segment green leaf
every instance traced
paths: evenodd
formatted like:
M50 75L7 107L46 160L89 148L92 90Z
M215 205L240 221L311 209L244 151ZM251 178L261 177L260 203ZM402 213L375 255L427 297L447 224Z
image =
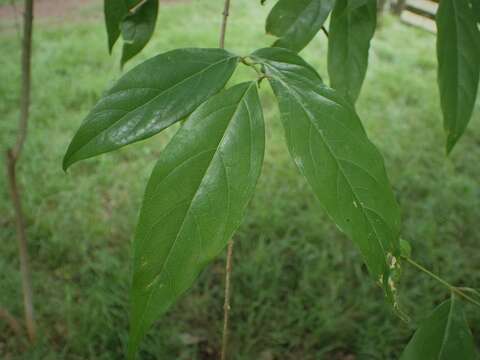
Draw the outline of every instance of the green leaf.
M140 52L143 49L150 39L154 31L158 12L158 6L159 0L147 0L136 8L135 11L127 16L120 24L121 32L124 42L121 63L122 66L130 59Z
M324 85L318 76L299 56L288 50L277 48L256 50L250 57L255 61L263 64L264 70L272 86L278 101L289 150L300 171L304 175L320 202L341 231L348 235L359 247L370 272L374 278L381 281L387 292L390 267L390 258L399 255L399 233L400 219L399 210L387 177L382 156L376 148L369 140L353 107L333 90Z
M120 25L123 20L129 13L129 9L133 8L141 2L141 0L104 0L104 13L108 39L108 46L110 54L120 34Z
M365 77L368 65L368 56L370 45L370 41L374 34L376 26L376 0L337 0L331 16L329 31L328 50L328 71L332 87L340 91L350 102L355 103L359 95L361 87Z
M476 359L474 341L464 314L460 301L452 294L451 299L444 302L437 307L434 311L420 326L417 330L401 356L400 360L450 360L454 359L471 360Z
M470 0L475 19L477 23L480 23L480 0Z
M242 221L245 208L253 194L263 161L265 139L263 117L255 82L250 82L237 85L216 95L200 106L188 119L163 152L148 182L134 243L134 273L131 294L131 325L129 351L130 358L134 358L140 341L153 322L167 310L192 284L202 269L219 254Z
M452 149L465 130L472 114L476 98L479 79L480 63L480 35L472 9L469 4L469 0L441 0L437 14L436 21L438 30L437 41L438 77L441 104L444 120L444 127L447 134L447 141L446 148L448 154Z
M267 18L266 25L266 32L272 34L280 38L274 44L273 46L287 48L299 52L311 41L321 28L333 7L335 0L279 0L273 8Z
M406 240L404 239L400 239L400 250L401 256L407 258L411 258L412 250L411 244Z
M238 57L221 49L178 49L154 57L139 65L124 75L100 100L86 118L74 137L64 158L63 164L64 170L75 162L117 149L128 144L150 137L185 117L208 98L222 89L231 76L238 63Z
M108 44L109 52L111 52L120 34L120 23L128 13L128 6L124 0L104 0L104 13L108 39Z

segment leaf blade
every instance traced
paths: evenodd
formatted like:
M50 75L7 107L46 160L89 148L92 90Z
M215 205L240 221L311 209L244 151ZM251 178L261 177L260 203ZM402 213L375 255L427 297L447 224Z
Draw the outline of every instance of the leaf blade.
M334 8L332 12L329 30L328 49L328 71L331 82L331 87L339 91L348 99L353 103L355 103L359 95L366 73L368 66L368 55L370 46L370 42L374 34L376 26L376 0L337 0Z
M210 96L218 92L230 78L238 63L238 57L221 49L178 49L159 55L144 62L125 74L98 102L84 121L72 140L64 157L63 166L65 170L75 162L117 149L129 144L152 136L185 117Z
M463 134L471 118L476 98L479 80L480 68L480 35L473 11L469 4L468 0L441 0L439 6L436 19L438 32L437 39L438 81L442 111L444 120L444 128L447 134L446 150L449 154Z
M287 48L299 52L311 41L321 28L333 7L335 0L279 0L272 9L267 18L266 25L266 32L274 35L280 38L274 44L274 46Z
M424 320L405 349L400 359L403 360L424 360L428 359L437 360L460 359L471 360L475 360L475 347L473 337L468 326L460 301L452 294L451 299L444 302L438 306L428 318Z
M338 227L350 237L359 248L372 276L387 286L390 270L387 257L399 255L399 235L400 218L399 209L390 186L381 155L368 138L352 106L323 84L320 79L309 74L309 69L300 65L300 59L294 64L285 63L287 49L261 49L252 54L252 58L263 64L278 101L290 153L300 171L306 178L317 198ZM289 57L299 57L291 52Z
M235 86L216 95L200 106L188 119L163 152L154 170L147 186L134 244L134 275L131 293L132 298L130 347L129 354L133 357L141 339L153 321L166 311L181 293L188 289L204 266L218 254L241 222L245 207L252 195L263 163L264 143L264 129L262 112L255 83L243 83Z
M129 60L139 53L146 45L154 33L158 12L159 0L146 0L144 3L138 6L133 13L124 18L120 25L121 33L124 40L121 62L122 66Z
M107 33L108 41L108 49L111 54L113 47L120 35L120 24L123 19L128 13L128 6L124 0L104 0L104 14Z
M480 23L480 0L470 0L472 9L475 19L477 23Z

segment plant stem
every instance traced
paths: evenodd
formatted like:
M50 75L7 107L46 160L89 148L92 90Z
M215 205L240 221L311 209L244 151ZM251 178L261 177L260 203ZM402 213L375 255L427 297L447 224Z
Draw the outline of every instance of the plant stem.
M225 272L225 290L224 309L224 313L223 332L222 341L221 360L226 360L227 353L228 335L229 316L230 308L230 300L231 290L230 286L231 284L232 260L234 242L232 238L228 244L226 265Z
M16 177L16 160L11 150L7 151L7 172L9 183L11 198L14 206L16 218L16 226L20 263L20 269L22 281L22 285L26 326L29 338L32 343L35 341L36 335L36 329L34 317L34 312L32 302L32 295L30 274L27 241L24 216L22 209L20 193L18 187Z
M19 158L26 138L27 132L29 114L30 104L31 72L31 55L32 43L33 21L33 0L26 0L25 4L23 34L22 44L21 67L22 72L20 102L20 112L19 129L15 146L13 152L13 156L15 161Z
M228 243L227 255L225 271L225 286L224 309L223 330L222 341L221 356L221 360L226 360L227 353L228 335L229 316L230 310L230 296L232 264L233 250L234 242L231 238ZM225 46L225 38L230 7L230 0L225 0L224 5L224 9L222 15L222 22L221 26L219 43L219 47L223 49Z
M230 0L225 0L223 13L221 14L223 15L221 29L220 34L219 47L223 49L225 46L225 37L230 7Z
M448 282L424 267L413 260L407 257L403 257L407 262L436 280L448 288L450 291L455 293L461 297L475 305L479 306L480 308L480 302L479 302L463 292L464 291L460 288L456 287L449 283Z
M265 74L260 71L256 66L256 64L251 62L246 59L248 58L242 57L240 61L247 66L248 66L254 69L257 74L259 78L264 78L265 76Z
M18 134L16 142L13 149L7 150L6 155L7 174L12 202L15 210L17 237L19 253L25 316L25 320L29 339L33 343L36 338L36 327L32 302L32 294L29 264L27 241L24 216L21 205L21 197L16 175L16 169L27 135L30 104L31 80L31 57L33 25L33 0L25 0L25 6L23 28L22 50L21 59L21 73L22 77L20 99L20 113Z
M137 10L138 9L142 6L147 2L147 0L143 0L141 1L137 4L131 8L129 9L129 13L132 14L134 14Z

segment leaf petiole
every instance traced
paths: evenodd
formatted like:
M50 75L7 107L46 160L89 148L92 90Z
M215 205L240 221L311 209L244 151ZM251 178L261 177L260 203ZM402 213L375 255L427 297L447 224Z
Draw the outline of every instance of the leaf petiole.
M265 78L266 76L263 72L256 67L257 63L252 62L247 59L247 57L241 57L240 62L249 67L253 68L259 77L259 82Z
M452 292L458 295L473 304L480 307L480 302L471 297L464 293L463 288L457 287L451 284L437 275L432 272L408 257L403 256L401 257L410 264L423 272L436 280L448 288Z

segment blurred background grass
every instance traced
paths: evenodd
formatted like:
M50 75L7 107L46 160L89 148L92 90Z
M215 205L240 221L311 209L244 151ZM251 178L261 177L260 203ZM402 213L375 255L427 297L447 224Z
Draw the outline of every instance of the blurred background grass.
M119 75L120 46L108 57L100 2L96 1L66 14L64 19L37 17L34 40L32 114L28 141L19 169L27 220L35 303L40 334L37 346L26 349L0 322L0 359L123 359L128 329L127 309L132 236L146 180L158 156L175 129L113 153L77 164L66 174L61 171L61 159L69 141L90 108ZM263 82L261 94L267 123L267 154L258 188L245 220L236 236L231 331L231 358L239 360L307 359L396 359L411 335L416 323L404 324L384 304L382 292L369 278L356 248L340 233L317 204L304 180L299 176L286 150L276 104L268 85ZM480 115L477 108L468 130L450 157L446 158L436 82L435 36L400 24L397 19L386 17L374 40L367 78L357 107L371 139L381 150L403 214L403 237L413 243L413 257L453 283L480 287L480 234L477 229L480 216ZM223 255L203 273L194 287L154 327L143 344L142 359L215 359L220 348L223 295ZM155 38L126 69L155 54L178 47L217 47L222 1L196 0L165 3L161 6ZM4 17L0 19L0 142L2 150L14 141L18 117L19 41L12 18ZM0 180L0 305L21 317L22 301L13 212L8 197L3 165ZM262 29L270 5L262 7L254 0L237 0L233 1L226 48L244 55L273 41ZM400 304L417 321L448 296L446 289L406 265L400 288ZM302 54L326 79L326 38L320 34ZM480 346L480 311L467 306L468 319ZM248 69L237 71L234 81L253 77Z

